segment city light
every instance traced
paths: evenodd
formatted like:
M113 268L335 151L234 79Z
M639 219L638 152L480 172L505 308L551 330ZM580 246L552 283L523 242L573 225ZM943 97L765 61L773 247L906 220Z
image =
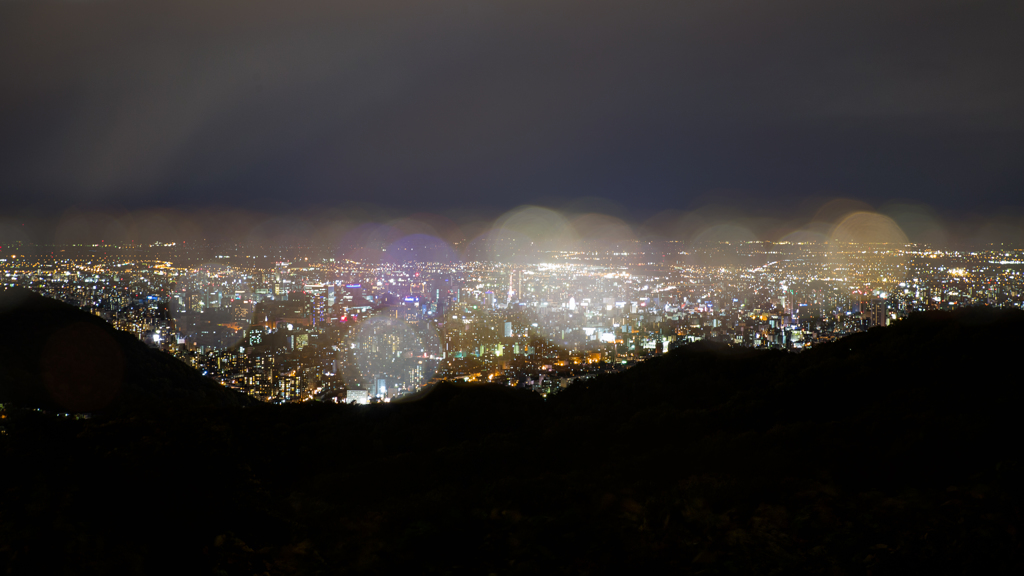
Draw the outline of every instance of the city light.
M800 351L871 327L888 325L918 311L973 306L1021 306L1024 299L1023 253L1012 249L957 251L903 243L797 242L710 242L694 243L625 241L614 243L592 242L551 211L523 209L500 221L479 253L470 241L461 252L441 247L435 235L403 241L410 259L334 258L313 247L271 257L256 247L185 247L172 241L128 250L111 245L103 258L71 246L8 259L0 268L8 285L21 285L88 310L153 346L167 351L225 384L269 402L291 402L318 399L360 403L391 400L439 380L484 381L554 393L578 380L621 369L686 344L707 340L733 346ZM846 239L900 239L890 220L863 214L843 220ZM522 214L541 215L549 228L528 225ZM508 254L512 261L468 259L470 255Z

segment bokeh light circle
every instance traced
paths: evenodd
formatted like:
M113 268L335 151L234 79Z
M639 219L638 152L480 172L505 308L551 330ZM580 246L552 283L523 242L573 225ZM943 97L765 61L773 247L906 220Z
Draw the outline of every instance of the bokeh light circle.
M349 334L348 349L356 374L357 384L369 391L371 397L388 399L402 393L415 391L430 380L436 372L441 359L440 340L432 323L422 322L411 323L388 316L389 309L384 309L376 315L360 322Z

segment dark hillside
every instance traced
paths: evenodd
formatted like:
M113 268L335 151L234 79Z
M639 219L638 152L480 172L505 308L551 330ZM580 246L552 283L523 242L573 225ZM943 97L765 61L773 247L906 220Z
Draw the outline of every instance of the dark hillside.
M173 357L148 347L133 336L114 329L102 319L61 302L44 297L22 288L11 288L0 293L0 402L11 402L24 406L71 413L83 412L139 410L145 407L158 408L175 403L240 405L253 403L251 399L219 385Z
M967 311L919 315L885 329L876 329L797 355L700 345L683 348L624 373L572 388L552 399L554 412L594 420L593 429L584 431L575 423L577 433L641 438L676 446L675 435L685 429L698 436L714 434L771 434L787 428L800 428L807 449L833 461L830 465L857 468L861 458L871 458L877 467L880 449L887 454L884 470L877 475L894 482L897 470L925 467L961 468L964 462L996 457L1002 451L1016 446L1000 440L1016 436L1024 393L1019 369L1012 366L1023 341L1024 312ZM786 440L786 450L797 449L796 439ZM972 443L980 434L991 439L980 445ZM858 475L875 475L871 469L861 469ZM945 438L942 443L933 442L933 434ZM828 442L849 443L829 447Z
M1024 338L1024 312L972 310L949 314L926 314L797 355L704 345L688 346L625 372L575 385L545 402L532 393L510 388L442 384L412 403L359 407L320 404L183 409L170 416L109 417L80 421L9 409L0 442L6 468L0 479L0 564L13 573L46 571L51 573L372 574L526 574L710 573L931 574L1020 573L1022 566L1019 424L1022 379L1013 364Z

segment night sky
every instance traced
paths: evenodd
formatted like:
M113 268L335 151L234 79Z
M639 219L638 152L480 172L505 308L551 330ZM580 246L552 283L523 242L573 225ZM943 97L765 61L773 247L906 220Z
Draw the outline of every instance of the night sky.
M777 221L813 214L829 198L848 198L882 212L906 210L954 225L959 215L1018 237L1024 200L1024 3L1004 1L563 1L269 1L237 0L76 1L4 0L0 2L0 188L8 221L81 211L230 210L280 215L319 213L400 216L414 213L498 215L523 203L612 214L640 223L664 211L695 211L716 205L738 217L769 215Z

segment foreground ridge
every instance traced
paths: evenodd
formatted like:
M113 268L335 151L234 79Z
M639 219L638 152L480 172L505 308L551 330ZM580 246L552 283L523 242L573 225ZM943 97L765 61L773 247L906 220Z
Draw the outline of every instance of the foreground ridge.
M611 573L639 569L725 572L916 573L1008 572L1020 570L1020 462L1014 439L1022 401L1020 386L1002 370L1021 343L1024 312L965 310L954 313L925 313L799 354L701 344L683 347L624 372L580 383L545 401L535 394L503 386L439 384L417 402L362 407L321 404L195 408L166 415L98 417L80 422L8 409L1 441L10 473L4 475L0 560L14 572L37 570L104 572L128 562L139 574L191 570L278 574L345 571L363 573Z

